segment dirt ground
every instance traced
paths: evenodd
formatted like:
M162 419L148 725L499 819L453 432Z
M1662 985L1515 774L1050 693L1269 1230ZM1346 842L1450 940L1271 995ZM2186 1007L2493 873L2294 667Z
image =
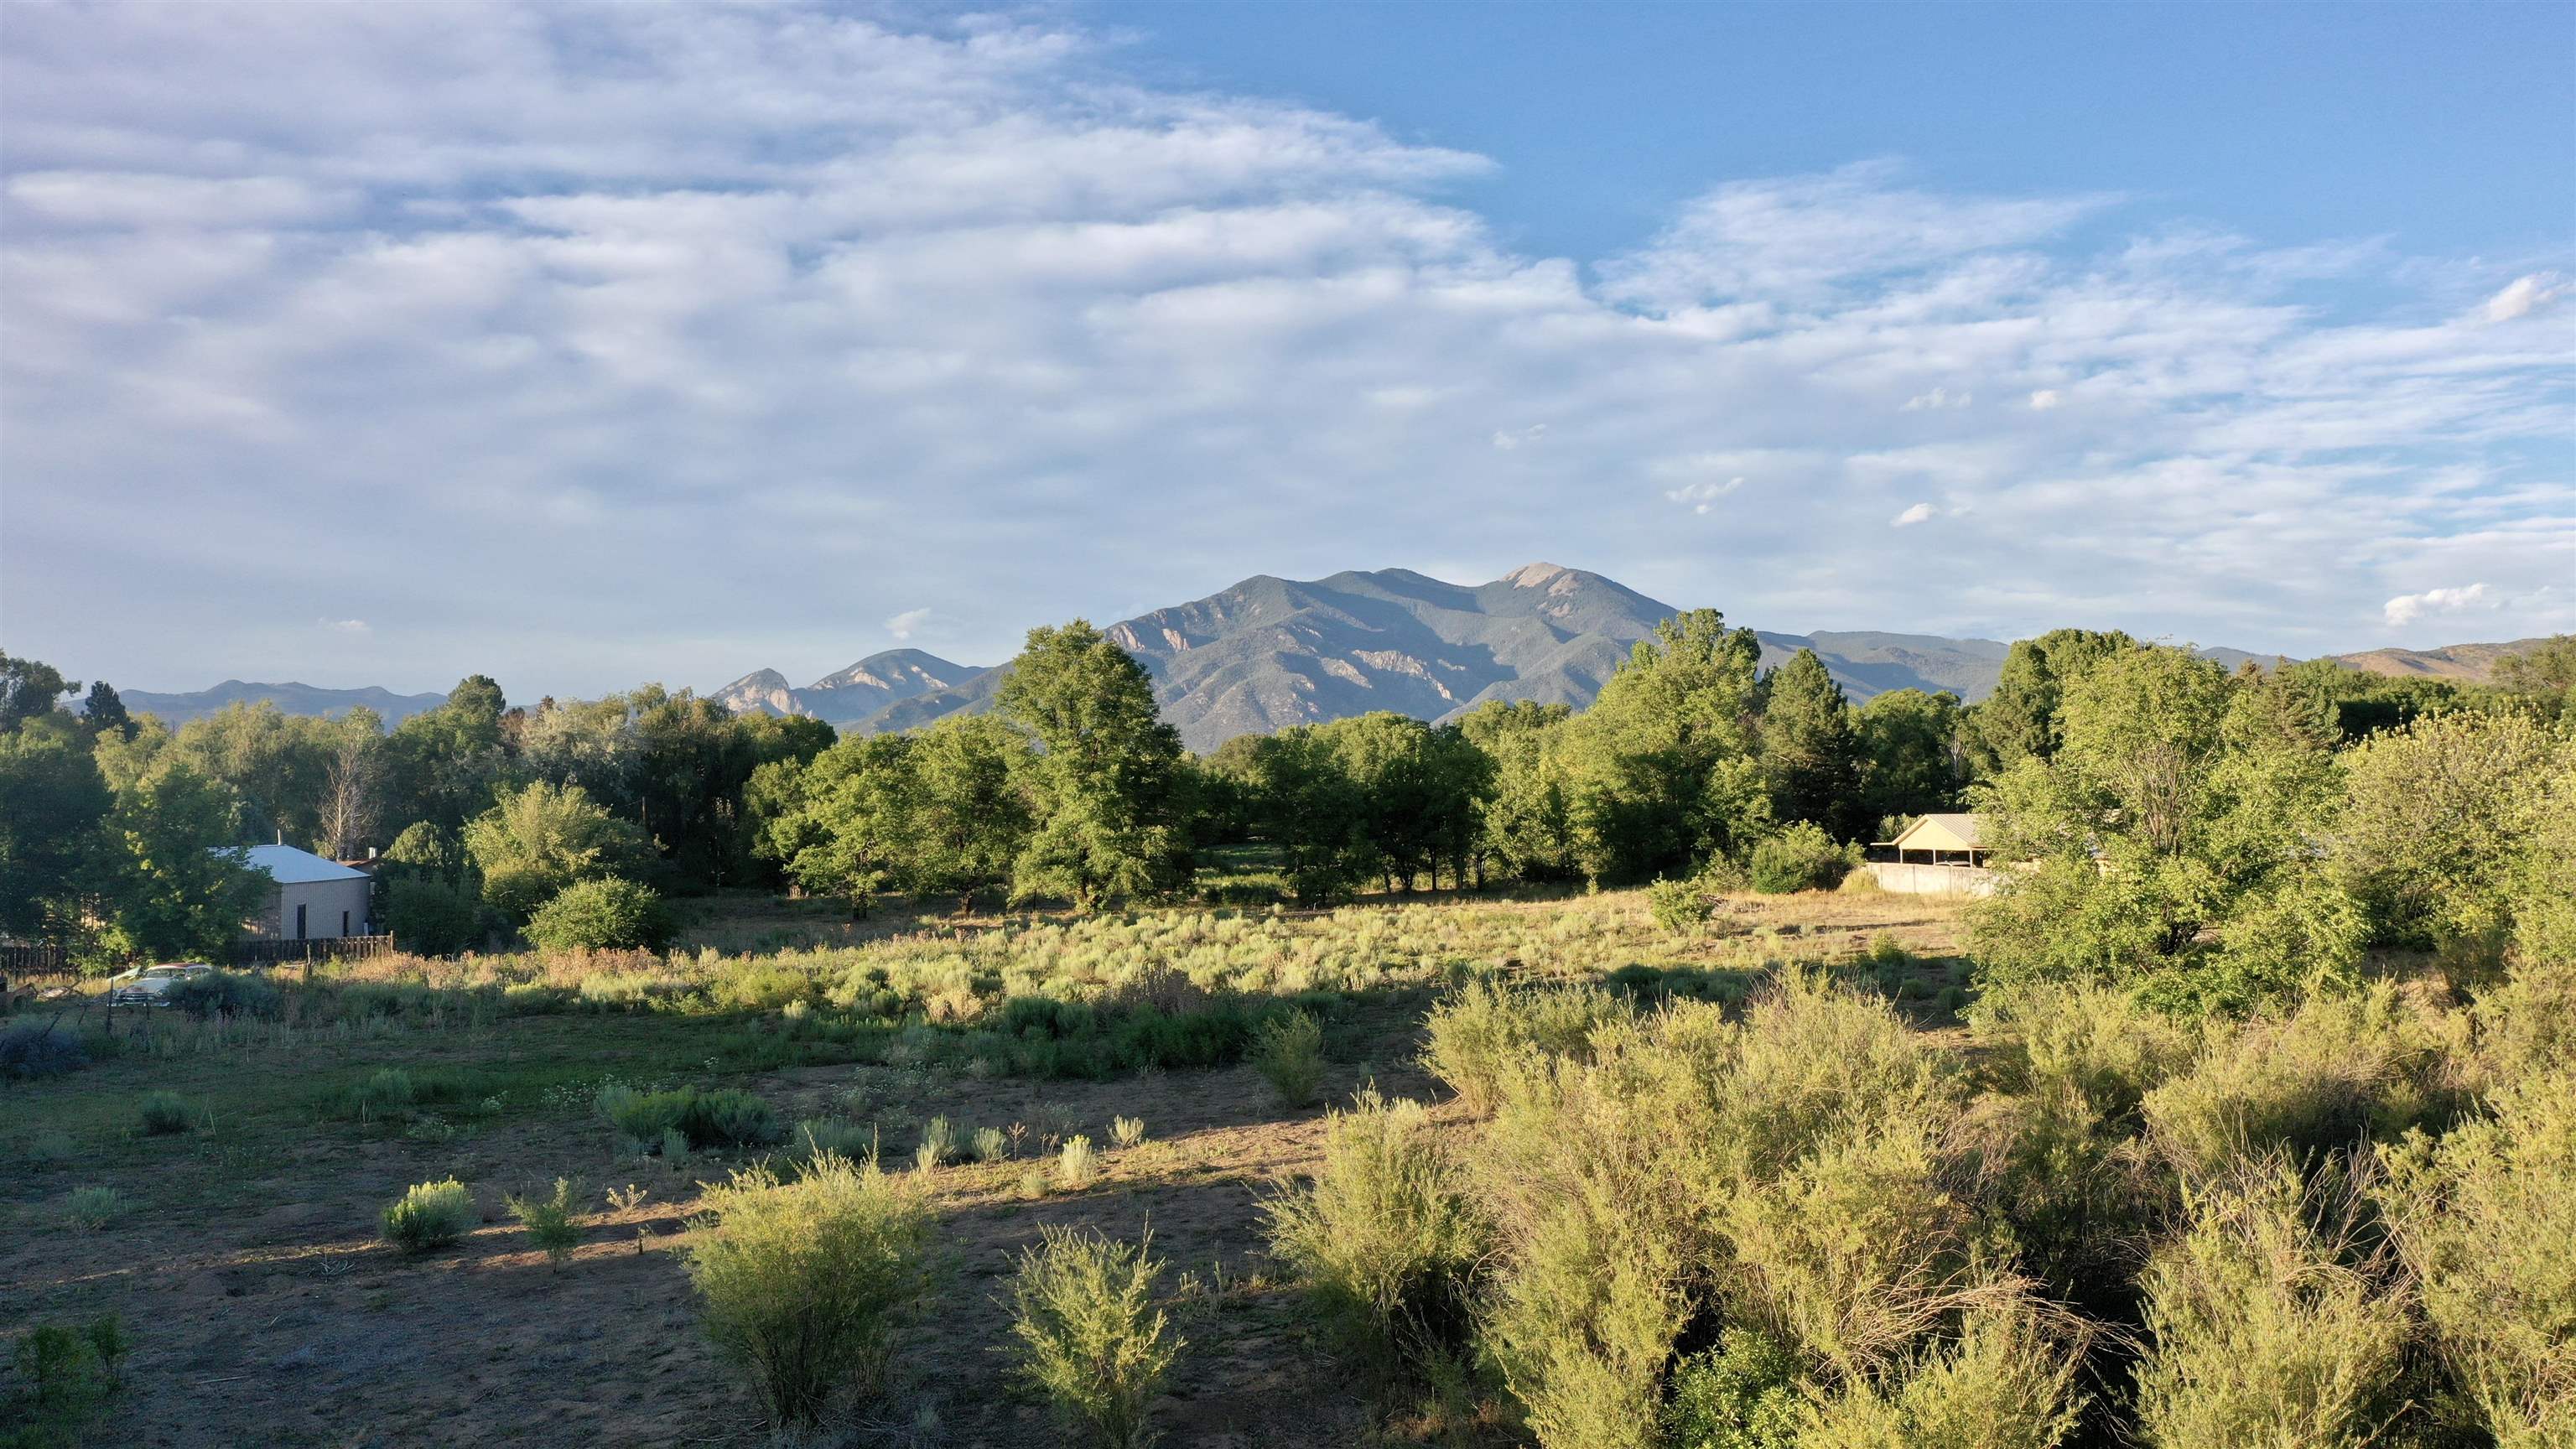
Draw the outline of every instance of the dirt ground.
M754 1400L703 1339L676 1247L711 1158L672 1172L656 1162L613 1161L605 1127L565 1114L495 1125L462 1143L334 1140L327 1132L252 1168L235 1191L182 1190L180 1207L154 1208L153 1178L207 1171L187 1137L145 1139L131 1168L78 1174L144 1204L103 1232L15 1231L0 1261L7 1327L117 1312L137 1339L127 1383L91 1442L142 1446L693 1445L766 1442ZM1031 1161L947 1165L933 1174L948 1276L884 1415L906 1433L870 1437L961 1446L1053 1445L1062 1441L1043 1409L1009 1384L1003 1295L1017 1253L1046 1223L1088 1225L1129 1241L1147 1231L1183 1296L1177 1323L1190 1348L1157 1419L1172 1445L1247 1446L1353 1444L1367 1436L1366 1407L1309 1334L1296 1292L1263 1275L1257 1198L1318 1154L1321 1112L1286 1113L1249 1068L1102 1083L940 1082L906 1107L987 1126L1036 1119L1041 1100L1060 1106L1102 1145L1112 1115L1141 1116L1151 1136L1136 1149L1107 1149L1104 1178L1091 1189L1024 1201L1018 1186ZM450 1173L471 1184L487 1223L450 1250L406 1260L375 1239L376 1212L408 1184ZM537 1189L560 1173L587 1182L595 1212L572 1262L551 1268L502 1209L503 1193ZM739 1080L794 1116L830 1113L854 1083L886 1071L836 1066ZM635 1184L651 1194L631 1212L608 1209L601 1191ZM1388 1090L1424 1094L1429 1084L1409 1071L1378 1071ZM1327 1087L1336 1099L1358 1085L1347 1067Z
M623 1159L580 1091L418 1132L317 1113L314 1082L389 1062L421 1068L462 1050L434 1037L315 1046L309 1062L275 1050L168 1061L125 1055L62 1079L0 1086L0 1333L116 1312L135 1341L125 1380L87 1442L133 1446L752 1445L770 1442L752 1394L705 1341L679 1254L702 1178L721 1177L727 1162ZM1379 1420L1358 1370L1327 1353L1296 1291L1263 1252L1259 1199L1319 1157L1323 1109L1288 1111L1250 1068L1161 1073L1107 1083L1026 1081L843 1064L721 1078L765 1096L785 1116L889 1121L886 1160L906 1162L919 1125L935 1114L972 1127L1032 1124L1017 1161L949 1164L932 1174L947 1276L877 1418L824 1442L1003 1448L1065 1443L1043 1407L1010 1382L1004 1296L1016 1255L1047 1224L1086 1225L1131 1242L1149 1228L1188 1348L1154 1417L1166 1444L1217 1449L1412 1441ZM1388 1003L1334 1028L1327 1103L1372 1079L1390 1094L1437 1100L1437 1086L1416 1068L1420 1003ZM484 1224L450 1249L408 1260L377 1240L379 1210L411 1184L453 1174L472 1188ZM472 1043L479 1060L522 1061L579 1050L582 1071L620 1061L619 1019L567 1016L512 1023ZM1897 932L1919 948L1939 946L1951 917L1913 899L1809 898L1806 931ZM503 1194L540 1192L562 1174L586 1192L585 1241L568 1264L550 1266L504 1209ZM1089 1190L1021 1196L1050 1116L1103 1146L1107 1170ZM146 1136L133 1123L143 1094L166 1086L207 1107L209 1126L182 1135ZM123 1204L105 1228L84 1232L63 1218L70 1192L113 1187ZM1131 1150L1109 1147L1112 1116L1142 1117L1149 1139ZM633 1185L647 1193L631 1210L609 1208L604 1192Z

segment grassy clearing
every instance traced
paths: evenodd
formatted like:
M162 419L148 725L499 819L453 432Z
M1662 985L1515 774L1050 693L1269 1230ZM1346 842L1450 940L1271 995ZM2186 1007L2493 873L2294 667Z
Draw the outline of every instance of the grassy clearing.
M562 1381L655 1386L580 1422L582 1432L635 1445L701 1442L765 1413L703 1333L704 1315L671 1253L697 1241L704 1188L763 1162L783 1182L828 1155L877 1162L923 1197L944 1287L917 1335L894 1347L871 1421L911 1426L927 1412L955 1442L1054 1443L1052 1411L1009 1385L1007 1279L1043 1227L1096 1229L1119 1243L1152 1242L1167 1267L1157 1304L1194 1348L1150 1416L1173 1442L1262 1422L1341 1443L1374 1431L1365 1395L1317 1405L1302 1385L1345 1378L1301 1291L1268 1252L1259 1203L1322 1159L1322 1109L1286 1105L1247 1054L1267 1021L1303 1016L1319 1028L1296 1095L1338 1105L1367 1083L1419 1098L1434 1088L1414 1067L1424 1012L1463 976L1614 984L1632 1005L1740 991L1781 962L1809 962L1874 983L1873 940L1904 942L1908 1009L1935 1027L1954 937L1944 907L1826 895L1750 900L1687 935L1658 928L1636 894L1535 901L1469 899L1362 906L1329 913L1181 911L1079 921L1021 917L878 921L876 938L820 949L386 962L280 979L269 1018L120 1011L111 1036L91 1012L88 1068L0 1087L0 1334L120 1312L137 1338L126 1387L100 1409L109 1436L195 1443L342 1444L354 1424L395 1441L558 1442L575 1422L554 1398ZM651 1154L601 1111L601 1097L728 1093L764 1103L767 1125L736 1137L711 1130ZM379 1240L381 1211L411 1188L455 1180L470 1204L452 1242L412 1259ZM1188 1022L1234 1010L1240 1043L1190 1057ZM186 1105L186 1131L149 1131L142 1108L158 1092ZM1167 1032L1172 1058L1115 1055L1120 1033ZM1109 1043L1104 1056L1043 1062L1044 1042ZM71 1227L67 1203L109 1203L102 1232ZM1465 1391L1455 1424L1494 1413L1489 1395ZM1445 1104L1421 1128L1437 1139L1465 1119Z

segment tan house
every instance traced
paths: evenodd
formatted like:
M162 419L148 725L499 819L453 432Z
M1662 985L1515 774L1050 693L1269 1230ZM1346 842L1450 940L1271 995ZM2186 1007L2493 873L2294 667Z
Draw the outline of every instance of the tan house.
M1894 851L1894 862L1904 864L1986 866L1990 852L1985 844L1981 817L1975 813L1933 813L1920 817L1892 841L1879 843L1877 848Z
M1988 868L1993 852L1987 845L1981 816L1971 813L1931 813L1916 820L1892 841L1875 843L1871 853L1879 857L1866 865L1882 889L1898 893L1938 895L1988 895L1994 890L1998 877Z

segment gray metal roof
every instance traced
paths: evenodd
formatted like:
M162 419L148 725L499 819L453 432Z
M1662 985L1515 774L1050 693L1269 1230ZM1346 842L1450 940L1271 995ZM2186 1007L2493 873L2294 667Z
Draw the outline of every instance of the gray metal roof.
M368 878L365 873L292 846L273 844L248 847L246 853L249 864L281 884L291 884Z

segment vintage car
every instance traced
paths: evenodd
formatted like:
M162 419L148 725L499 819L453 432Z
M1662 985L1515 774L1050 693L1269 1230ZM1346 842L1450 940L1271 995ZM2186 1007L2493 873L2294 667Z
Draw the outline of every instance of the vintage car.
M111 1005L166 1005L166 993L181 980L212 972L214 968L206 963L184 962L160 964L132 969L111 978L109 997Z

